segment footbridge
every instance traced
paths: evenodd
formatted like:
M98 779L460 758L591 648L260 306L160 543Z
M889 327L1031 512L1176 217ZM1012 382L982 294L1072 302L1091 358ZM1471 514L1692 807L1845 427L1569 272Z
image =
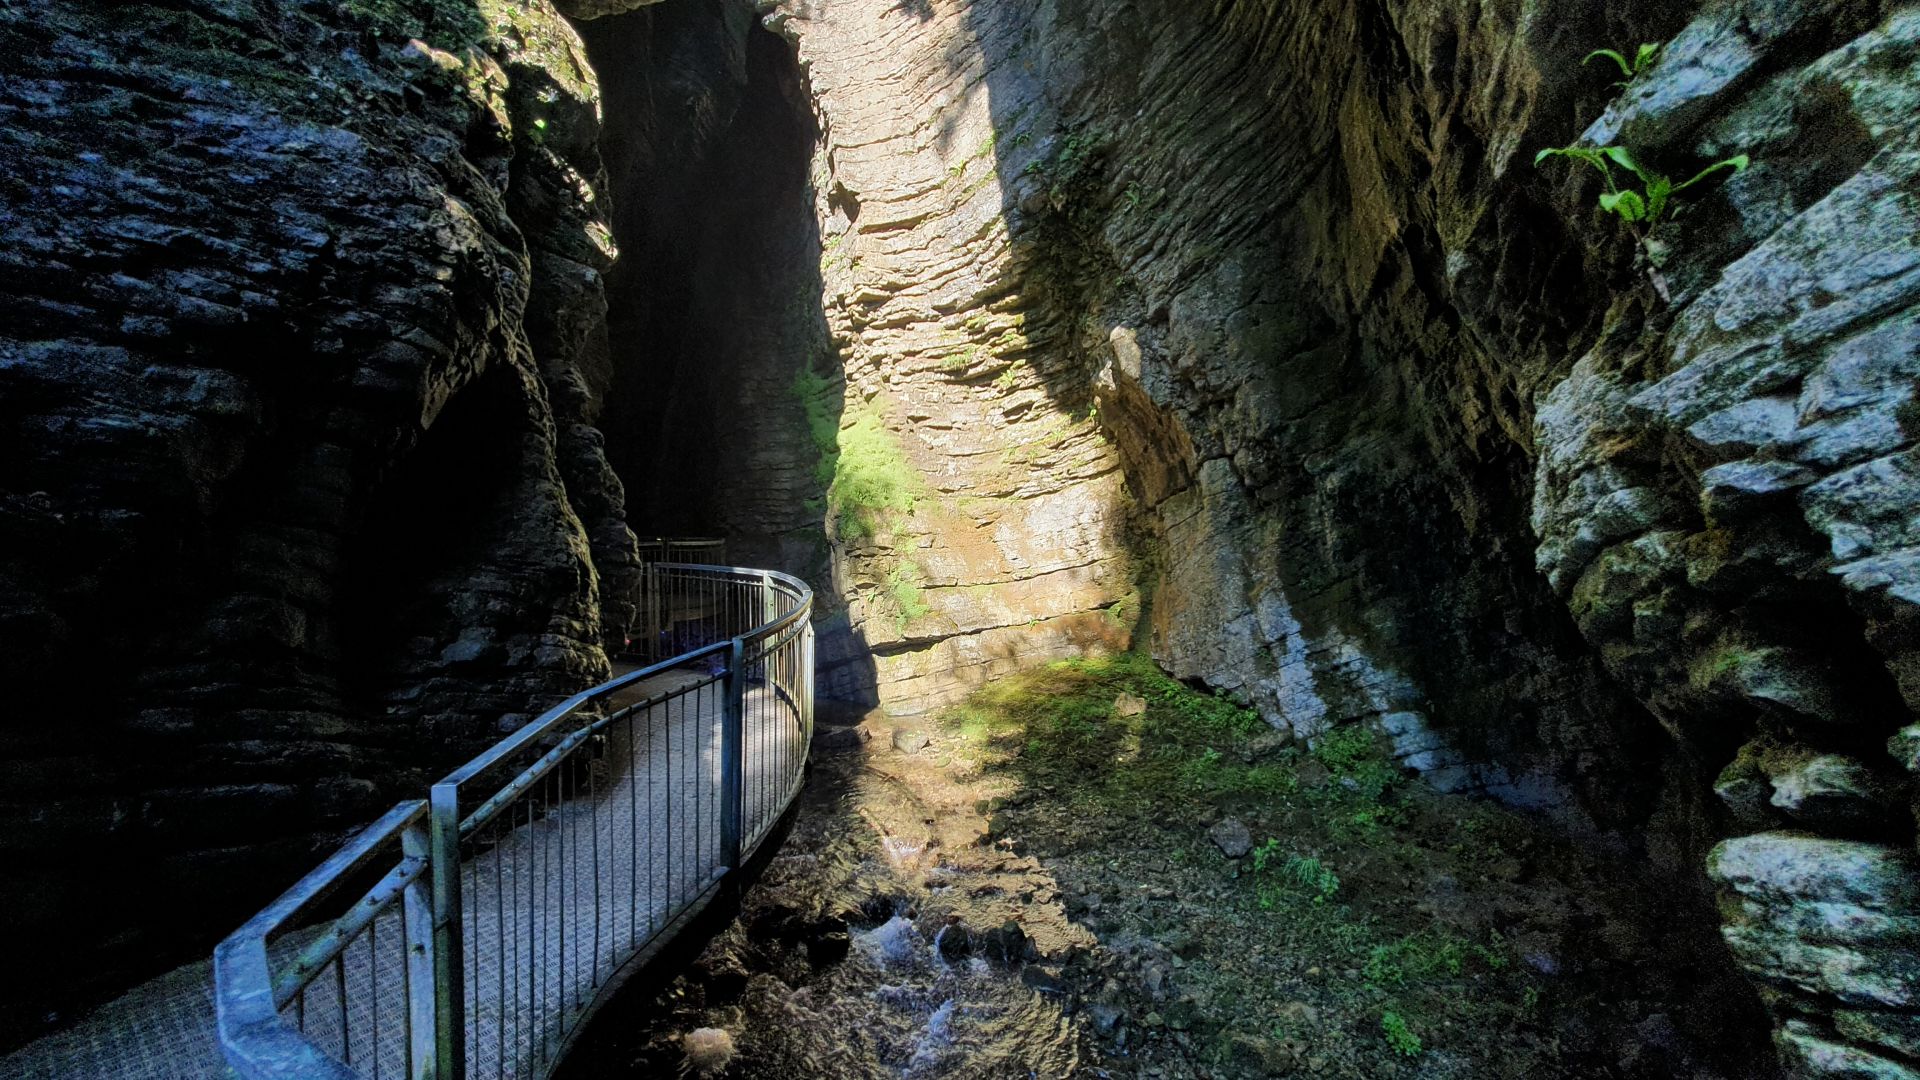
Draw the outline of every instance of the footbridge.
M218 946L210 964L164 976L106 1008L81 1029L47 1039L0 1063L7 1075L299 1078L306 1080L451 1080L547 1077L595 1010L630 974L726 888L790 806L801 787L813 720L812 592L799 579L767 570L649 561L630 653L617 678L565 700L371 824Z

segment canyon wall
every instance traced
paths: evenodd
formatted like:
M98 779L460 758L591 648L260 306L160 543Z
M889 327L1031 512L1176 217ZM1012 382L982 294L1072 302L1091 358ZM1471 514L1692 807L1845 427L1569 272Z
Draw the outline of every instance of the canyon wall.
M1916 11L1911 4L1635 3L981 0L762 4L799 53L820 113L824 305L847 385L841 434L898 450L918 491L836 545L855 622L875 650L880 698L897 712L922 707L993 668L1003 643L1025 661L1100 643L1089 617L1144 611L1148 647L1171 670L1244 699L1303 738L1347 722L1372 725L1434 783L1537 806L1642 864L1676 899L1676 921L1713 920L1774 1015L1784 1063L1813 1075L1913 1075L1919 868L1914 856L1916 411ZM1633 227L1594 209L1600 176L1578 161L1532 159L1585 133L1681 178L1738 153L1754 164L1674 197L1681 214ZM1655 64L1623 90L1589 50L1667 41ZM975 599L1018 590L1064 633L1017 629ZM895 602L902 565L921 588L914 606ZM1019 538L1042 537L1053 559L1035 565Z
M1433 784L1537 807L1673 896L1672 955L1689 958L1711 925L1772 1014L1784 1064L1821 1077L1920 1075L1920 864L1914 846L1920 671L1915 299L1920 296L1920 7L1877 0L1361 0L575 0L561 9L501 0L190 0L0 7L0 451L0 661L15 696L3 739L7 901L31 968L92 948L59 987L8 986L8 1024L164 959L201 951L351 826L541 704L605 673L636 565L623 478L645 530L727 534L734 558L804 572L821 587L826 691L911 715L1018 666L1139 642L1174 674L1239 698L1304 740L1341 724L1369 724ZM1669 221L1632 227L1595 209L1596 170L1534 154L1585 134L1681 177L1737 153L1753 167L1683 192ZM1590 49L1668 43L1624 90Z
M594 423L609 381L601 277L614 257L602 198L597 89L577 36L550 7L503 3L48 3L0 7L0 526L0 667L10 698L0 730L3 904L16 937L4 1006L8 1034L157 964L194 957L316 862L348 830L550 702L607 673L603 640L622 636L636 550Z

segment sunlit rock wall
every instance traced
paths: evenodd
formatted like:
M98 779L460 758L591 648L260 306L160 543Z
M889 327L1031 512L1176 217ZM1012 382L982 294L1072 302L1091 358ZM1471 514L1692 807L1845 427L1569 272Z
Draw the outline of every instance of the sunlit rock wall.
M796 41L822 132L814 180L821 226L822 297L831 350L813 364L818 383L807 396L822 436L825 529L833 542L832 590L847 603L822 640L826 685L837 696L875 695L892 713L915 713L952 700L995 674L1092 649L1125 647L1139 607L1125 536L1129 518L1120 455L1095 414L1089 372L1068 344L1072 330L1021 275L996 173L999 124L979 83L978 60L951 11L938 19L907 5L855 2L780 11L769 22Z
M1895 3L1613 3L1444 0L1428 3L795 0L761 6L798 49L821 115L825 306L847 374L849 417L876 416L939 496L841 546L856 623L880 649L881 698L907 702L956 681L985 635L887 609L890 568L960 558L997 509L996 538L1074 524L1053 549L1104 552L1092 593L1116 617L1135 610L1122 581L1139 581L1149 647L1171 670L1241 696L1305 737L1340 723L1370 723L1437 783L1539 805L1674 882L1681 919L1708 919L1717 886L1728 946L1774 1013L1784 1064L1816 1076L1907 1075L1914 1069L1914 956L1915 476L1915 9ZM1680 195L1675 219L1638 229L1596 212L1597 172L1533 156L1590 130L1678 178L1740 152L1754 167ZM1623 93L1591 49L1670 41L1659 62ZM1015 650L1050 655L1055 639L1026 635ZM1053 456L1023 472L1029 444Z

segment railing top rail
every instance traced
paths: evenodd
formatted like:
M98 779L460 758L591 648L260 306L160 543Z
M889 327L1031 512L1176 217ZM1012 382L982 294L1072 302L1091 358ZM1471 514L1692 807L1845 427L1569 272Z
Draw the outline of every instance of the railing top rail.
M332 893L344 881L371 862L379 852L426 816L428 805L424 800L407 800L392 808L218 945L214 953L215 1011L224 1053L233 1064L244 1062L251 1075L323 1080L352 1080L353 1070L331 1059L280 1017L279 1009L299 987L275 980L267 948L269 939L290 921ZM370 917L399 896L388 887L394 874L390 873L361 902ZM296 967L311 973L314 959L332 950L338 934L318 940L305 952Z
M442 778L433 787L457 787L468 782L539 739L556 724L583 706L693 661L726 652L730 646L730 641L721 641L636 670L567 698Z
M435 788L459 788L550 733L554 727L581 707L691 662L728 651L732 643L730 638L644 667L579 693L559 703L441 779ZM738 636L749 641L772 636L810 614L807 602L812 596L811 588L799 578L775 571L681 563L654 563L656 569L699 571L769 580L790 590L799 603L784 615Z
M251 937L263 940L300 911L326 898L345 879L364 866L384 845L398 837L405 828L424 816L429 808L426 800L414 799L399 803L361 831L320 865L304 876L271 904L243 924L228 940Z

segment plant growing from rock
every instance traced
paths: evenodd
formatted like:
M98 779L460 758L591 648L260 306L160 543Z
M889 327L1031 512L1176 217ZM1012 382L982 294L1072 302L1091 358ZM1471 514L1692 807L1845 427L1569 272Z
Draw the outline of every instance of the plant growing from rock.
M1621 69L1625 81L1613 84L1623 87L1650 67L1663 47L1660 43L1642 43L1631 60L1621 51L1606 48L1598 49L1588 54L1583 60L1583 66L1598 58L1610 59Z
M886 588L896 610L899 631L903 634L910 623L930 613L932 608L925 600L921 583L924 573L916 562L903 561L887 574Z
M1602 210L1616 215L1629 224L1655 225L1667 212L1674 197L1722 171L1745 172L1751 161L1745 154L1715 162L1684 182L1677 183L1669 176L1642 165L1625 146L1584 147L1549 147L1537 153L1534 164L1538 167L1554 156L1588 163L1601 172L1607 188L1598 200ZM1583 59L1583 65L1599 58L1609 59L1618 66L1627 80L1613 85L1624 87L1651 67L1663 47L1660 43L1641 43L1631 60L1619 49L1596 49ZM1617 166L1639 181L1638 189L1617 179L1613 167Z
M1594 165L1605 178L1607 189L1599 198L1600 209L1617 215L1629 223L1657 223L1671 206L1672 198L1722 171L1744 172L1750 165L1750 156L1743 154L1714 163L1684 182L1676 184L1670 177L1640 164L1625 147L1615 146L1594 148L1571 146L1543 149L1535 158L1536 167L1553 157L1564 157ZM1614 164L1640 180L1641 188L1636 190L1617 181L1613 169Z

